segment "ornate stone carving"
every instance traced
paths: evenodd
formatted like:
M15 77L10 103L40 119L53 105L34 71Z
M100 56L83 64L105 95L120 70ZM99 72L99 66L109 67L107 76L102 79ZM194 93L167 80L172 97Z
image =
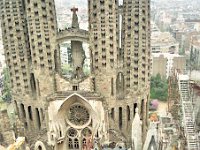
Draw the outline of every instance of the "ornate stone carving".
M77 137L78 133L76 129L72 128L69 128L67 132L67 134L68 136L74 138L72 137Z
M77 104L76 105L72 105L69 110L67 116L68 114L68 119L70 122L71 123L74 125L78 126L82 126L88 123L90 119L90 115L87 109L87 108L84 107L84 106Z

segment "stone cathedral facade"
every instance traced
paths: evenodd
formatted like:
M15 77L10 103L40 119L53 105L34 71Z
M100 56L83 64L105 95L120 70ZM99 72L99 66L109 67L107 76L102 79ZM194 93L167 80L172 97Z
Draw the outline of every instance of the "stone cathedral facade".
M88 21L89 25L88 32L79 28L77 13L76 7L72 9L73 16L71 28L64 30L58 30L57 26L55 6L54 0L0 0L2 30L6 61L9 71L11 79L13 102L16 108L16 112L23 124L24 131L17 133L26 137L26 141L31 149L40 150L50 149L54 150L83 149L89 138L97 143L103 143L108 141L118 143L123 142L129 148L132 144L131 135L132 127L132 123L137 109L138 109L142 124L142 138L145 139L147 128L150 70L151 63L150 58L150 0L124 0L123 5L119 5L118 0L88 0ZM59 44L67 40L71 40L72 73L70 77L62 76ZM84 42L89 43L91 75L85 75L83 69L85 54L82 44Z

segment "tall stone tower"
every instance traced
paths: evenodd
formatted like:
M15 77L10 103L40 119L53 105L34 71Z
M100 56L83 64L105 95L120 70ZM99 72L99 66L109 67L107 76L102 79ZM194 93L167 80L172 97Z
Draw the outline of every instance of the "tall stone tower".
M12 87L13 99L19 116L24 124L25 130L25 135L28 139L28 143L38 149L49 147L56 150L81 149L90 145L88 138L93 138L102 141L125 142L128 148L132 144L130 131L138 129L132 129L132 124L137 108L142 122L143 140L146 133L149 92L150 62L150 4L149 0L124 0L123 5L119 6L118 0L88 0L89 32L79 28L78 19L76 12L77 8L72 9L73 13L72 28L57 31L57 27L54 0L18 0L14 1L6 0L0 0L1 4L2 28L6 61L10 72ZM61 73L61 68L59 44L66 40L70 40L72 45L73 73L75 75L70 78L64 78ZM84 51L82 47L82 42L88 42L89 46L91 63L91 74L87 76L83 76Z
M91 66L92 72L94 76L95 88L96 91L103 93L103 95L107 97L111 97L115 92L114 82L118 64L118 58L117 60L119 50L118 43L118 38L119 40L118 33L118 1L113 0L107 1L106 0L96 1L89 0L88 2L89 26L89 37L90 43L89 43L91 54L92 63Z
M28 135L29 132L34 135L34 131L39 130L45 125L44 116L44 108L46 96L54 92L54 78L55 62L55 58L57 54L57 46L56 39L57 29L55 9L54 0L43 0L39 1L21 0L12 1L6 0L0 0L1 8L1 14L5 54L6 60L7 65L9 69L11 79L12 91L13 100L16 106L16 109L20 117L23 122L25 127Z
M126 79L125 83L126 83L127 94L135 100L134 105L138 107L140 111L141 115L140 115L143 122L143 132L145 132L146 120L148 110L148 106L150 79L150 70L151 66L150 55L150 0L124 0L123 5L123 24L122 43L123 47L124 59L123 64L126 69Z
M107 108L109 120L109 126L110 138L116 138L114 129L119 133L118 137L123 137L130 140L130 134L132 121L135 114L135 110L138 106L143 124L143 134L145 138L145 135L147 122L146 121L148 109L149 89L150 67L150 2L146 0L123 0L123 6L118 6L118 0L104 0L98 1L88 0L89 16L89 32L91 56L93 61L92 67L92 71L94 78L95 91L100 93L105 97L107 104Z
M26 20L25 16L23 15L24 9L25 4L21 0L13 1L13 2L1 0L1 7L2 31L4 47L5 51L6 63L9 69L10 73L12 90L17 94L18 93L21 95L31 94L31 89L30 80L31 78L30 73L30 69L29 64L31 60L31 54L30 49L28 44L27 27L25 20Z

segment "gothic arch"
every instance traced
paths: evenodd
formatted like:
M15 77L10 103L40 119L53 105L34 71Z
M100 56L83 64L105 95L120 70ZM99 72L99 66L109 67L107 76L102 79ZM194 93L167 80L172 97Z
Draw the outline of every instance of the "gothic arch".
M22 114L21 118L22 116L22 118L26 118L26 114L24 104L21 103L20 106L20 110Z
M35 144L34 150L46 150L46 148L43 142L39 141L38 140Z
M78 128L80 129L84 128L90 124L91 120L93 120L93 126L97 126L99 123L100 118L99 117L95 110L91 105L88 100L83 97L80 95L76 93L73 94L66 98L60 107L58 111L58 117L61 118L65 118L66 122L71 126L78 129ZM88 115L87 113L89 113L89 121L83 124L84 125L80 125L72 124L72 123L67 116L68 114L68 112L73 106L74 108L75 113L76 107L80 107L80 110ZM78 108L77 109L78 111Z

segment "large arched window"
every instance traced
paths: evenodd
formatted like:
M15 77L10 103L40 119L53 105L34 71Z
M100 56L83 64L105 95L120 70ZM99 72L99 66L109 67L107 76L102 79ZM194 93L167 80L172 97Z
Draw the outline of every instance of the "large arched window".
M39 109L37 108L35 108L36 114L36 119L39 130L41 127L41 123Z
M21 103L20 106L21 111L22 115L21 117L24 118L26 118L26 114L24 106L25 105Z
M127 121L130 121L130 108L131 107L127 106Z
M79 142L77 138L78 137L78 133L76 129L72 128L69 128L67 132L67 135L68 139L67 137L68 141L68 149L79 149Z
M113 86L114 82L113 84L113 78L111 78L111 93L112 97L114 94L114 90Z
M32 114L32 110L31 106L28 106L29 119L32 120L33 119Z
M119 128L122 129L122 119L123 121L122 115L123 117L122 112L122 107L119 107Z
M33 73L31 73L30 76L30 81L31 87L33 94L36 94L36 82L35 77Z
M141 109L140 114L141 112L140 117L141 115L141 120L145 119L143 118L144 116L144 108L145 106L144 99L142 99L141 104Z

